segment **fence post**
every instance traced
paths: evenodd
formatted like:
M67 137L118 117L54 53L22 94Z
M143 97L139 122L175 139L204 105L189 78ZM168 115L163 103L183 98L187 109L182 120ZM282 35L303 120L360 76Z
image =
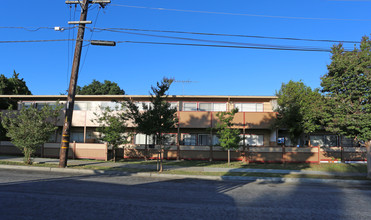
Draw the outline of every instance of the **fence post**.
M44 153L45 143L42 145L41 152L41 158L45 157L44 156Z
M105 143L105 152L106 158L105 156L105 161L108 161L108 145L106 141Z
M320 164L320 146L317 146L318 152L318 164Z
M76 143L74 140L73 145L73 159L75 159L76 149Z
M342 145L341 148L341 162L344 163L344 149Z

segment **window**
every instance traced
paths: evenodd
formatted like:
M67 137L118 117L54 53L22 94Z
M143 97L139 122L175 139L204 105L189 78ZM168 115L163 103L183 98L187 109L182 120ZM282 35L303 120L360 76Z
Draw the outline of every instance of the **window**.
M337 146L337 136L335 135L311 135L310 137L310 141L312 146L321 146L330 147Z
M74 105L74 110L87 110L88 108L88 103L86 102L75 102Z
M196 134L183 134L183 139L182 141L184 145L190 145L195 146L196 144Z
M197 103L184 103L183 107L183 111L197 111Z
M116 102L101 102L100 109L103 109L101 110L108 108L111 110L122 110L122 103Z
M145 110L145 108L150 109L148 108L152 106L152 103L150 102L137 102L135 103L139 110L140 111L141 111Z
M199 103L199 109L197 110L202 111L212 111L213 109L212 103Z
M226 103L215 103L213 104L214 106L213 111L226 111Z
M139 134L135 134L135 144L137 144L140 145L138 144L145 145L146 143L146 136L145 134L137 133ZM153 136L147 135L147 144L154 144L154 140Z
M348 138L344 136L342 136L341 139L341 145L344 147L352 147L353 145L353 140L352 138Z
M83 143L84 141L84 133L82 132L71 132L71 138L70 142Z
M226 111L226 104L224 103L199 103L199 109L197 110L202 111Z
M49 106L53 109L55 109L57 105L57 102L38 102L40 103L36 103L36 106L38 110L41 110L43 107L48 106ZM63 104L61 103L60 103L58 104Z
M203 146L209 146L210 144L210 135L208 134L199 134L198 137L198 145Z
M164 142L165 145L176 145L177 141L177 135L175 134L164 134L165 139Z
M176 102L170 102L170 107L174 109L174 108L177 109L178 109L178 103Z
M235 106L235 108L238 108L240 112L263 112L263 103L236 103Z
M220 145L219 138L215 135L213 135L212 138L212 145Z
M263 146L264 144L264 135L247 134L245 134L245 146ZM240 135L241 139L240 144L242 147L244 142L243 138L243 135Z

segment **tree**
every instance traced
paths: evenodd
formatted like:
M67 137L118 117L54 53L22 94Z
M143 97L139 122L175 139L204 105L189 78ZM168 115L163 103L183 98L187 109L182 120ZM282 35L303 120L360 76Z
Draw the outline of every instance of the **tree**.
M26 84L26 83L23 78L19 78L19 73L14 72L12 78L8 78L2 74L0 76L0 95L31 95L31 93ZM0 109L7 109L10 107L15 110L17 107L17 101L9 98L0 98ZM6 139L6 131L0 123L0 140L2 140Z
M0 95L31 95L31 93L26 84L26 83L23 78L19 78L19 73L14 72L12 78L8 78L2 74L0 76ZM1 99L0 100L0 109L8 109L9 106L12 105L13 109L16 109L17 105L16 107L17 102L13 100L4 98L3 98Z
M169 89L174 79L164 78L161 82L157 82L157 87L151 87L152 93L150 93L151 97L150 99L151 105L147 106L143 106L144 111L140 112L137 105L129 100L128 103L128 110L129 114L133 121L134 125L136 125L137 131L145 133L145 134L154 135L155 137L156 144L160 146L159 152L160 162L159 172L163 172L162 157L164 149L164 142L166 138L164 135L174 128L178 120L176 116L177 108L171 108L171 104L166 101L168 95L166 93Z
M352 51L345 51L342 44L334 45L332 48L331 64L327 65L328 73L321 78L322 91L326 97L326 108L324 112L324 119L325 129L331 132L340 134L345 136L365 143L367 148L368 170L368 177L371 178L371 155L370 151L371 143L371 58L371 42L368 36L364 36L362 40L359 48L355 47Z
M125 91L120 88L117 84L117 83L106 80L102 83L94 79L91 84L85 86L81 88L80 86L77 86L76 90L78 95L125 95Z
M238 111L237 107L236 109L232 109L232 111L228 112L219 112L218 111L217 116L219 120L216 126L217 134L217 135L219 139L220 146L224 149L228 150L228 167L230 164L230 150L233 149L238 149L240 141L241 141L240 132L238 129L233 128L233 122L234 116Z
M34 105L28 108L24 107L18 112L12 111L11 107L7 113L1 113L2 125L7 131L6 135L10 138L12 143L17 147L23 151L24 155L24 160L26 164L32 164L31 158L32 154L37 150L37 148L48 141L51 135L57 128L56 124L60 111L63 106L58 103L53 106L46 105L39 111Z
M127 128L126 123L128 119L126 115L122 110L117 107L113 109L106 107L101 114L96 113L94 114L98 117L95 121L100 125L97 129L99 133L99 138L100 140L108 143L112 148L114 162L116 162L116 152L119 146L125 144L129 143L128 139L130 135L126 134Z
M320 123L324 100L320 93L318 89L313 90L302 82L295 82L290 80L287 84L283 83L280 89L276 94L278 97L277 102L278 106L275 110L278 114L274 126L287 129L289 137L292 143L297 143L301 135L305 133L307 134L315 131L321 129L321 123Z

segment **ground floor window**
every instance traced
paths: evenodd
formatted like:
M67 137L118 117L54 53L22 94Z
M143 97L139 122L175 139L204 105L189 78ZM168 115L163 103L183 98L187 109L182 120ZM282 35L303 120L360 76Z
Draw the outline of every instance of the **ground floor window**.
M83 143L84 143L84 133L82 132L71 132L70 137L70 142Z
M135 134L135 136L134 143L140 145L145 145L146 143L146 135L147 137L147 144L154 144L154 140L153 136L143 134L139 133Z
M176 145L177 143L177 134L164 134L165 139L164 140L164 144L167 145Z
M245 144L245 146L263 146L264 144L264 135L249 134L245 134L245 137L242 133L240 136L241 138L240 145L244 146L243 145L244 142Z
M210 144L210 135L208 134L199 134L198 137L198 145L203 146L209 146Z
M310 139L311 146L320 146L331 147L338 146L338 136L334 135L312 135L311 134Z
M183 134L182 144L184 145L188 145L195 146L197 141L197 137L196 134Z

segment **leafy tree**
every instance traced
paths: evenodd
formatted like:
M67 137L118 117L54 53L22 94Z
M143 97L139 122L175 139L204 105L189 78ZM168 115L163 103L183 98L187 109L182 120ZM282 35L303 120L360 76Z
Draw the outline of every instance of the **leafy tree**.
M125 91L120 88L117 84L117 83L106 80L102 83L94 79L91 84L85 86L81 88L80 86L77 86L76 91L77 91L76 94L81 95L125 95Z
M341 134L354 139L365 142L367 148L368 170L368 177L371 178L371 155L370 151L371 143L371 58L371 42L368 36L364 36L362 40L359 48L355 47L352 51L345 51L341 43L332 47L331 64L327 66L329 72L321 78L322 90L326 97L326 110L324 116L325 129L331 132Z
M239 147L239 142L241 141L240 132L238 129L233 128L233 124L232 122L236 113L238 112L238 108L236 108L229 112L219 112L218 111L217 116L219 120L216 126L217 134L217 135L219 139L220 146L224 149L228 150L228 167L230 164L230 150L233 149L238 149Z
M302 134L306 133L310 133L322 128L320 123L323 106L323 98L320 93L318 89L313 90L302 82L295 82L290 80L287 84L283 83L279 91L276 92L278 107L274 110L278 112L276 121L275 122L275 126L280 128L284 128L288 130L289 137L292 143L296 143Z
M19 78L19 73L14 72L12 78L8 78L2 74L0 76L0 95L31 95L31 93L26 84L26 83L23 78ZM0 109L7 109L11 106L13 110L17 108L17 101L9 98L0 98ZM6 139L6 131L0 123L0 140L2 140Z
M56 124L60 111L63 106L58 104L56 106L52 106L46 105L40 110L33 106L28 108L24 107L19 111L13 111L10 107L8 112L0 114L2 121L1 121L3 126L7 131L6 135L10 138L12 143L17 147L23 151L24 155L24 160L26 164L32 164L31 158L32 154L37 150L37 148L48 141L51 135L57 128Z
M95 121L100 125L97 129L100 135L99 140L106 142L112 147L113 158L116 163L116 152L119 146L125 144L129 143L128 138L129 140L130 135L126 134L127 128L126 122L128 118L125 113L121 109L117 108L113 109L106 107L101 114L96 113L94 114L98 117Z
M169 89L174 79L163 78L162 82L157 82L157 87L151 87L152 92L150 100L151 104L150 106L143 106L144 111L140 111L137 105L129 100L128 103L128 111L131 118L138 131L150 135L154 135L155 137L156 144L160 146L159 152L160 158L160 165L159 172L163 171L162 159L162 155L164 150L164 144L165 138L164 134L168 133L171 129L175 128L175 124L177 123L177 119L176 115L177 109L175 108L171 108L170 103L166 102L167 97L166 93Z
M31 95L31 93L26 84L26 83L23 78L19 78L19 73L14 72L12 78L8 78L2 74L0 76L0 95ZM16 107L17 102L13 100L2 98L4 99L0 99L0 109L8 109L8 108L11 104L14 110Z

